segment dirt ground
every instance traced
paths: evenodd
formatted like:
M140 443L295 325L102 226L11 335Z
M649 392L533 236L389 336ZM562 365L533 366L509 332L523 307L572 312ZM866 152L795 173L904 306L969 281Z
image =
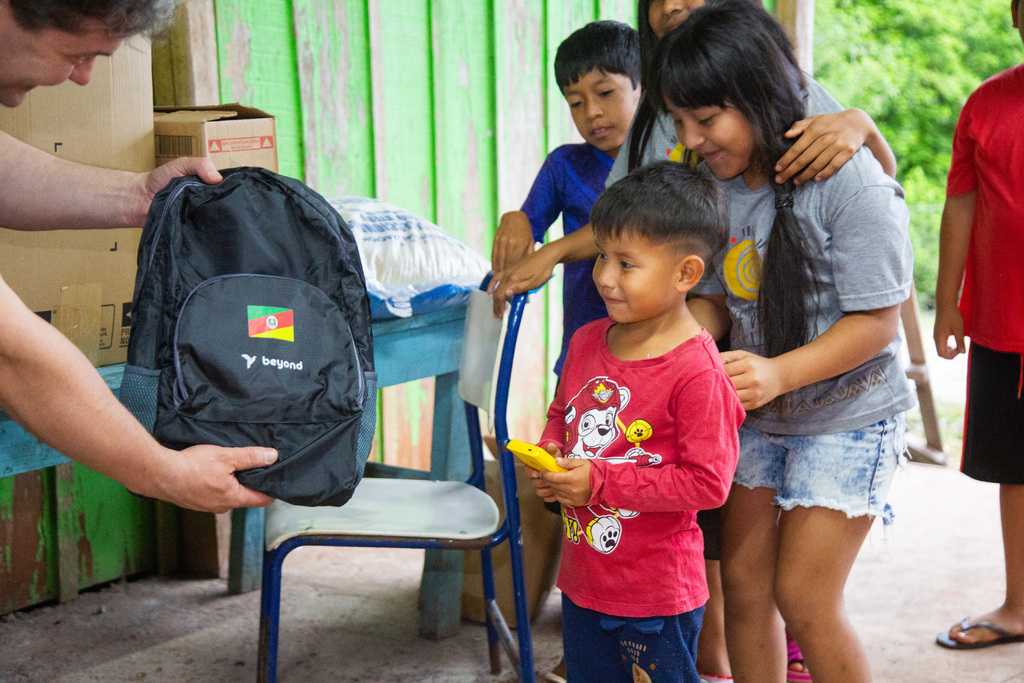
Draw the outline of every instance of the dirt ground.
M935 634L965 616L989 610L1001 601L1004 581L996 486L971 481L949 468L912 464L897 475L890 499L896 511L896 523L886 530L877 522L855 565L846 593L850 614L868 650L875 679L882 683L1024 683L1024 643L968 652L950 652L934 645ZM226 682L255 680L260 594L228 596L224 580L192 580L151 577L85 592L75 601L0 617L0 682L15 681L127 681ZM303 548L292 553L285 564L279 671L280 681L503 683L514 679L507 667L502 675L489 675L484 627L465 621L459 634L438 644L418 637L417 596L423 553L405 550ZM533 626L538 671L548 671L560 657L558 590L547 598ZM930 362L936 394L962 401L965 363L934 362Z
M1024 682L1024 643L970 652L950 652L934 645L935 634L964 616L992 608L1002 599L1003 575L996 486L971 481L948 468L912 464L897 476L891 498L898 519L887 531L877 523L859 557L846 591L850 614L867 647L876 681L896 683ZM45 607L0 618L0 681L249 681L254 680L258 629L258 593L228 597L223 580L179 580L156 577L111 585L65 605ZM282 681L406 682L410 681L501 682L512 680L509 670L496 677L488 673L484 627L466 622L457 636L437 644L418 637L416 601L423 554L416 551L305 548L292 553L285 565L279 676ZM559 596L555 590L545 603L533 628L538 670L550 668L559 657Z

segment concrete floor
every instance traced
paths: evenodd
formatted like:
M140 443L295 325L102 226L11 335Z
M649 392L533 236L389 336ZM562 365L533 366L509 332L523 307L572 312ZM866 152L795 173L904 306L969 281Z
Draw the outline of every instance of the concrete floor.
M1024 682L1024 643L970 652L950 652L934 645L934 635L963 616L993 608L1002 598L1003 576L996 486L974 482L946 468L913 464L898 475L891 498L898 522L886 532L876 524L856 564L847 589L848 609L868 649L876 682ZM253 681L257 649L258 593L228 597L223 581L149 578L85 593L76 602L0 617L0 681ZM305 548L291 554L285 566L279 677L283 681L396 682L419 681L509 681L511 674L488 675L484 627L466 622L458 636L437 644L418 638L416 600L423 555L415 551L350 550ZM550 668L559 658L558 592L552 592L534 625L538 670Z

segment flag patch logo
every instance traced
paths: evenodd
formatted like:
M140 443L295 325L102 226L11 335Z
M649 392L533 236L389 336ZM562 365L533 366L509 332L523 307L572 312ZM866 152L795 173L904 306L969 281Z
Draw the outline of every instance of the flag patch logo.
M248 325L249 337L277 339L292 342L294 341L294 321L293 309L248 305Z

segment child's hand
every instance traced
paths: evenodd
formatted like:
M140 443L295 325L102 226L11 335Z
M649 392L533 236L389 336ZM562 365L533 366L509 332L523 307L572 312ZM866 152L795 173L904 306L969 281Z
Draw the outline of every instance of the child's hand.
M527 474L530 478L530 482L534 487L536 495L547 502L555 502L555 494L546 481L541 476L541 472L531 467L527 466L525 468ZM552 444L546 444L544 448L548 453L557 458L561 455L560 450Z
M545 253L543 249L528 254L520 261L506 270L495 271L487 291L494 294L493 308L495 317L501 317L504 313L506 300L517 294L532 290L546 283L551 276L558 261L556 256L552 261Z
M797 185L814 180L824 180L835 174L865 143L874 123L866 113L856 108L838 113L814 116L797 121L784 135L788 138L797 138L793 145L783 156L775 166L777 183L782 183L796 175L794 181Z
M779 365L775 359L769 359L744 351L729 351L721 354L725 370L730 377L735 387L742 406L746 410L751 410L767 403L785 391Z
M579 506L586 505L591 498L590 475L591 464L589 460L578 458L565 458L553 453L556 457L556 461L558 465L568 470L567 472L537 472L541 484L533 483L538 493L548 502L556 501L564 505L573 506ZM546 495L541 494L542 489Z
M936 310L936 316L933 334L937 353L941 358L952 359L958 355L966 352L965 340L964 323L962 315L956 306L948 307L939 306ZM950 345L950 337L954 338L955 345Z
M503 214L493 240L491 257L492 261L492 271L496 273L505 270L519 262L528 254L534 251L535 243L531 225L526 214L521 211L514 211Z

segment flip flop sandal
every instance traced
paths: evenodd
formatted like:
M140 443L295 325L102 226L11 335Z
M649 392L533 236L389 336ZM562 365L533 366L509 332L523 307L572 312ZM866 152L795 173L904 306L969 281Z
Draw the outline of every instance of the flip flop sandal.
M809 671L795 671L789 668L794 662L804 663L804 659L798 644L792 636L787 632L787 683L812 683L812 679Z
M979 628L985 628L998 636L994 639L975 642L963 642L951 637L947 631L941 632L935 637L938 645L951 649L961 650L978 649L999 645L1024 642L1024 634L1013 634L998 626L986 621L970 624L970 617L965 617L960 624L960 631L964 632Z

